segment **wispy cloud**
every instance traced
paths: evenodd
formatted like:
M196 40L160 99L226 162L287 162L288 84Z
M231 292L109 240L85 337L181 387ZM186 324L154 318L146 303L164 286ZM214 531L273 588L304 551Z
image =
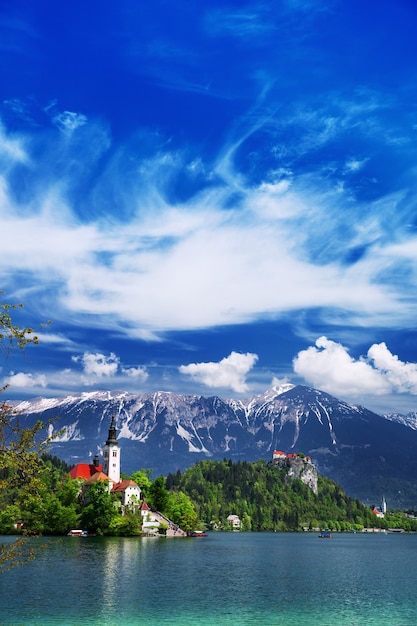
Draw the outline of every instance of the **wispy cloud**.
M37 30L31 26L28 20L24 19L23 15L20 11L16 13L14 17L11 13L8 17L7 12L3 11L0 17L0 48L3 53L10 53L17 54L22 58L26 52L32 56L40 56L38 46L39 38Z
M249 5L238 10L234 9L230 9L226 6L222 9L209 12L206 18L206 26L208 31L212 34L217 36L226 34L241 38L257 38L262 37L276 30L275 25L271 19L268 19L268 11L260 3L256 6ZM263 41L258 39L258 42L263 45Z
M39 341L42 345L49 344L53 344L62 348L74 349L74 342L70 339L62 334L49 332L43 332L45 331L37 332L36 330L36 335Z
M365 164L368 160L368 158L356 159L358 158L351 157L346 161L345 168L346 172L356 172L360 170Z
M349 376L359 368L371 388L395 390L393 362L388 376L369 355L350 363L346 346L368 345L389 335L390 350L404 356L393 339L414 326L417 300L415 181L416 78L412 50L414 9L405 2L397 12L381 4L377 22L371 8L333 0L300 0L194 3L140 3L128 0L109 11L86 10L79 1L63 20L50 20L42 7L39 13L9 4L0 17L1 74L5 88L0 108L0 224L2 243L0 286L9 301L24 301L27 322L51 318L55 325L41 329L41 371L24 381L34 393L83 387L156 388L157 380L177 389L187 384L194 389L214 384L218 346L206 345L208 329L225 339L224 355L236 348L260 355L249 374L230 378L225 388L267 385L274 376L288 375L293 351L286 337L285 357L274 357L263 336L258 346L252 333L271 324L311 346L318 336L337 337L342 348L314 346L324 360L338 357ZM184 345L200 354L195 377L177 372L180 364L188 368ZM308 369L307 356L296 361ZM86 17L80 32L79 11ZM382 348L371 353L382 360Z
M3 125L0 122L0 158L6 166L8 163L9 165L17 163L24 163L28 161L28 158L22 137L9 135Z
M42 296L49 317L60 320L65 312L89 315L89 323L104 323L130 335L154 337L168 329L190 329L245 322L298 309L318 306L344 310L354 320L376 325L387 319L392 328L411 318L416 303L408 264L414 249L408 232L393 246L386 220L391 220L390 233L403 227L392 222L404 193L367 203L366 210L358 204L352 207L356 219L345 207L349 201L341 192L322 191L311 176L272 174L257 184L237 170L233 151L229 153L228 167L205 163L203 158L159 148L152 158L135 155L135 168L123 172L122 165L133 158L129 147L110 156L102 178L95 180L94 187L82 201L87 214L80 216L73 201L71 189L79 183L71 166L63 169L60 184L48 171L44 179L35 179L26 204L17 203L10 190L18 155L20 164L25 154L31 168L43 173L42 153L35 167L28 143L21 137L8 159L9 174L5 176L0 207L3 241L3 258L0 274L4 287L12 293L29 285ZM168 190L187 171L194 177L196 162L204 183L185 201L171 200ZM65 151L70 164L79 156L79 139L66 141ZM111 195L118 215L96 216L96 207L108 203ZM96 137L97 127L84 125L82 141L87 144ZM89 153L84 176L103 152ZM50 145L43 158L49 162L53 154ZM396 281L388 279L395 268ZM19 274L19 283L10 280ZM113 156L119 165L112 166ZM58 140L55 149L62 150Z
M84 126L87 122L87 117L82 114L69 111L64 111L53 116L52 121L59 129L65 132L71 132L82 126Z

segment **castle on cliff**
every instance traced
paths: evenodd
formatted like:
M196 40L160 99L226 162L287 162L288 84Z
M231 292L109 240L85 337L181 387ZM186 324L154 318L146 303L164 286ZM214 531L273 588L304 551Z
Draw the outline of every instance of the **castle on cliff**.
M288 479L298 478L311 489L316 495L318 492L318 474L316 469L311 460L310 456L307 456L301 453L291 453L287 454L281 451L275 450L273 453L272 464L280 468L287 468L288 472Z

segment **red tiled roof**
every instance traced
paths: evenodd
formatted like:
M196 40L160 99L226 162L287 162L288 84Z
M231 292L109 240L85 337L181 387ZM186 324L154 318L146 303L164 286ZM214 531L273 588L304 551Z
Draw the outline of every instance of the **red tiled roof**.
M102 465L95 466L94 464L80 463L75 466L75 467L71 469L70 473L70 477L73 479L80 478L87 479L91 478L94 474L98 472L102 472Z
M106 481L110 481L110 479L107 475L100 471L96 471L86 482L85 484L88 485L98 481L104 482Z
M145 501L144 500L141 506L141 510L149 511L151 510Z
M124 479L118 483L113 486L112 491L115 492L122 492L126 490L128 486L137 487L139 486L132 480L128 479Z

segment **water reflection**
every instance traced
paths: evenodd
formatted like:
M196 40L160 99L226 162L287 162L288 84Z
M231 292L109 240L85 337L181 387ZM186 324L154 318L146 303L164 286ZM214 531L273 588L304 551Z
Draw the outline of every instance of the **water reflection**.
M241 534L214 534L205 539L66 538L59 543L51 542L48 549L41 551L39 558L25 566L0 577L0 626L160 626L166 624L170 626L226 626L230 624L266 626L291 626L305 622L311 626L338 625L369 626L378 615L378 626L392 625L415 626L414 588L417 582L417 566L414 556L417 546L417 536L381 538L337 535L331 542L323 542L310 535ZM391 563L401 563L401 568L393 568Z

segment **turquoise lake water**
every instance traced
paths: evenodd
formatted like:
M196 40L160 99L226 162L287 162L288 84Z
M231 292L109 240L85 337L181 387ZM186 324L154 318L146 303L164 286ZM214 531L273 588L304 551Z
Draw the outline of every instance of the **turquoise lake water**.
M248 533L210 533L207 538L189 539L83 538L66 538L48 541L48 545L34 561L0 575L0 626L124 626L143 625L198 626L202 625L267 626L319 625L338 626L417 626L417 535L391 535L337 534L331 539L320 539L314 534Z

